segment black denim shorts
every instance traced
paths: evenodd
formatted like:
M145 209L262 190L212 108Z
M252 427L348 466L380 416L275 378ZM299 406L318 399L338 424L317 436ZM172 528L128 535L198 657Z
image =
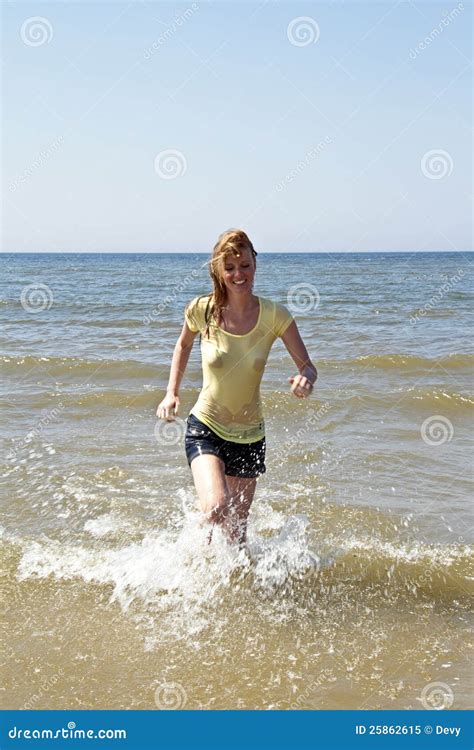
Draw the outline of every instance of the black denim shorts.
M265 438L249 444L242 444L225 440L219 436L194 415L190 414L187 419L187 427L185 435L185 449L189 467L196 456L203 454L214 454L224 461L226 475L250 478L258 477L266 471L265 462Z

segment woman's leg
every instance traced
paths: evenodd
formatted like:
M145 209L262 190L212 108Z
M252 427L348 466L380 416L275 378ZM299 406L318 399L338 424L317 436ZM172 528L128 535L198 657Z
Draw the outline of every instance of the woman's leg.
M245 546L247 538L247 522L250 509L255 493L257 478L246 478L226 475L225 478L230 497L230 501L233 512L233 521L231 531L233 541L236 541L241 547Z
M257 479L237 477L225 475L224 462L216 456L211 454L202 454L192 459L191 468L198 497L198 503L201 511L206 514L208 521L212 524L219 523L225 531L230 541L236 542L241 546L245 546L248 516L255 491ZM212 537L212 530L208 540L210 541Z
M202 454L195 457L191 463L191 469L198 498L199 509L204 513L211 524L218 523L225 526L230 510L230 495L226 483L224 462L214 454ZM212 529L209 538L211 542Z

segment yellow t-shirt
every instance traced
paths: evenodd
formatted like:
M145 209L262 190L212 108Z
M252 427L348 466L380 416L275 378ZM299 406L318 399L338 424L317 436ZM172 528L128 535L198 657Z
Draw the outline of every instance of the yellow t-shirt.
M265 427L261 404L260 385L269 352L276 338L282 336L294 318L286 307L267 298L259 297L259 316L255 327L245 335L232 334L223 330L211 319L208 339L205 333L205 309L211 295L193 298L185 312L186 322L191 331L201 333L201 349L203 376L203 385L197 401L191 410L193 414L223 439L239 443L253 443L265 437Z

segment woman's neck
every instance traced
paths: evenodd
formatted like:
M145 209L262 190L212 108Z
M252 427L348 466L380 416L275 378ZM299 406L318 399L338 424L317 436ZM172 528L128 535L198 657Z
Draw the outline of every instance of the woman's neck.
M239 294L237 297L231 298L228 296L223 308L223 309L235 314L237 316L244 316L254 309L258 303L258 296L251 294L244 296Z

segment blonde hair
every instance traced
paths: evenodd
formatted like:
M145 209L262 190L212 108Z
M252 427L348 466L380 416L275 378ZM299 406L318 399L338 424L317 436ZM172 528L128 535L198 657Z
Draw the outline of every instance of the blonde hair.
M210 259L208 262L209 271L213 285L213 292L210 294L205 313L205 333L209 338L209 327L213 318L218 326L221 321L222 310L227 301L227 291L222 279L222 270L226 257L232 255L239 258L243 250L249 250L255 262L257 255L252 243L247 235L243 230L237 229L229 229L220 235L215 245Z

